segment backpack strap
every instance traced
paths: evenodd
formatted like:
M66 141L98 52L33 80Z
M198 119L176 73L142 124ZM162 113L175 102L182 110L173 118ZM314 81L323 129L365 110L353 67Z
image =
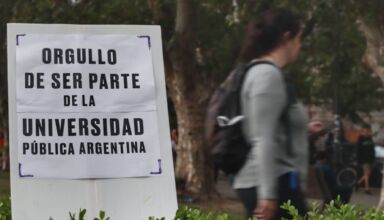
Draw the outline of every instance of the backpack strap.
M287 103L283 111L282 116L282 121L284 125L286 131L287 139L287 151L288 155L293 156L293 147L291 129L291 125L289 113L290 107L297 102L297 100L294 87L292 84L287 81L286 77L284 77L284 82L285 80L287 99Z
M240 80L242 86L248 72L252 67L261 64L268 64L274 66L280 70L280 68L278 67L273 63L269 61L263 60L255 60L257 61L252 61L246 64L242 64L244 65L239 68L243 68L240 70L240 74L242 74ZM237 95L238 99L237 106L239 106L241 113L241 90L240 88Z

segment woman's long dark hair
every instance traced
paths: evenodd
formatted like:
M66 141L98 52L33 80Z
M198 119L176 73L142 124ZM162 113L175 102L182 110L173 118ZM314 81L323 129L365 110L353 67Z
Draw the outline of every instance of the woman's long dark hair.
M243 46L241 52L241 56L243 60L247 61L267 54L277 47L281 42L285 33L290 33L289 37L293 38L300 32L301 28L301 23L299 17L295 15L290 11L285 9L278 8L276 9L270 9L261 14L259 17L252 19L249 23L247 27L244 41Z

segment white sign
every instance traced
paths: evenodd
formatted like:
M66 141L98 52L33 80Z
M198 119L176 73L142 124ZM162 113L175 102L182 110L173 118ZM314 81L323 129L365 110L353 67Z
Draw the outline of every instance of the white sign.
M87 209L87 219L96 216L103 209L112 220L127 219L146 219L150 216L173 218L177 205L169 129L160 29L158 26L100 25L53 25L31 24L8 24L8 77L11 179L12 219L16 220L35 219L68 219L68 211L75 212L82 208Z
M158 175L161 163L156 110L156 102L150 36L68 34L61 35L45 34L23 34L18 36L16 44L16 71L19 163L22 177L83 178L106 178Z

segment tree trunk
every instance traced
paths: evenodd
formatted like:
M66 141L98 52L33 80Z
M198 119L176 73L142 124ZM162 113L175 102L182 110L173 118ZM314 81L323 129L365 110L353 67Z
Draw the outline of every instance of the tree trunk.
M180 99L175 102L177 118L178 118L179 146L178 152L177 168L176 172L177 176L185 178L187 183L186 187L189 192L196 194L200 194L209 196L210 192L212 192L214 187L213 178L213 167L210 163L207 146L205 144L203 133L203 127L205 114L206 102L199 102L199 100L187 98L181 94L179 94ZM204 96L204 90L194 92L194 97L199 97L199 93ZM183 87L183 83L177 83L176 88Z
M174 34L169 43L166 56L167 82L169 93L174 104L178 122L178 130L179 136L176 167L176 176L185 178L186 182L186 188L190 193L208 196L214 190L213 171L209 155L208 149L204 144L204 118L209 95L209 88L206 86L196 60L196 45L197 37L196 33L197 21L196 17L198 2L195 0L178 0L175 30Z

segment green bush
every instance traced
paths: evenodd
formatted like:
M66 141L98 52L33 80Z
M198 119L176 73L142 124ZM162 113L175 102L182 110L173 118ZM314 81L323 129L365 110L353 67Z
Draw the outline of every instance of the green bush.
M292 205L290 201L282 205L283 209L287 210L292 217L289 219L296 220L358 220L362 219L367 220L384 220L384 211L377 211L374 209L365 210L358 206L351 204L342 204L338 198L336 201L332 201L325 206L324 210L321 211L319 204L313 204L312 209L308 212L306 216L300 216L297 209Z
M6 199L2 199L0 202L0 220L11 220L12 216L11 218L11 202L10 198Z
M76 217L76 213L73 213L69 212L69 220L85 220L86 209L80 209L78 214ZM97 218L93 218L93 220L110 220L110 217L105 217L105 213L104 211L100 211L99 213L99 217ZM49 220L53 220L53 219L51 216Z
M229 220L228 215L226 214L219 214L217 215L211 212L207 214L203 213L201 210L197 209L190 208L186 206L183 206L177 210L174 220Z
M297 209L293 206L291 202L289 201L282 206L283 209L287 210L292 217L289 219L296 220L358 220L362 219L367 220L384 220L384 211L377 211L374 209L365 210L358 206L350 204L342 204L339 199L328 203L323 210L321 210L319 204L313 204L311 210L304 216L300 216ZM183 206L178 209L174 218L174 220L229 220L228 214L223 214L205 213L199 209ZM0 220L11 220L11 206L10 199L4 199L0 201ZM69 220L85 220L86 210L81 208L78 213L69 213ZM110 220L110 217L106 217L105 211L100 211L98 217L92 219L94 220ZM163 218L149 217L148 220L166 220ZM49 219L53 220L53 218Z
M205 214L200 210L191 208L184 206L177 210L174 220L229 220L228 215L226 214L217 215L212 213ZM69 220L85 220L86 209L80 209L78 214L69 212ZM109 217L105 218L105 213L104 211L100 211L99 216L99 218L95 218L92 220L110 220L110 218ZM160 218L153 217L149 217L148 220L165 220L165 218L164 217ZM48 219L53 220L53 218Z

